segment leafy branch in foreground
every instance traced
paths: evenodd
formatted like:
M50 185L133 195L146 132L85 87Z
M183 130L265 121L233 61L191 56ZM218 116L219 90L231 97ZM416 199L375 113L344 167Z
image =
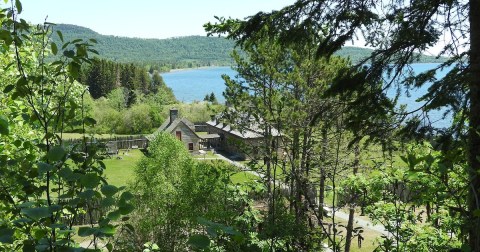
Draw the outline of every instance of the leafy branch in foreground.
M22 11L22 4L18 1L11 1L11 7L0 10L1 33L0 42L1 48L0 60L2 64L1 88L0 137L0 234L0 248L5 250L44 251L56 251L78 246L72 238L76 233L82 237L89 237L96 248L103 246L109 250L113 250L113 244L108 242L108 238L113 236L121 216L131 213L133 206L128 202L134 197L123 189L108 185L103 176L104 165L101 146L89 144L84 140L82 144L66 146L62 142L62 133L66 126L79 125L84 133L85 128L95 123L93 119L83 116L83 96L86 92L85 88L76 81L81 65L90 63L89 55L96 52L91 46L95 41L82 40L64 41L61 32L52 35L50 22L33 28L22 19L18 20L18 16ZM49 63L44 60L49 53L60 56L59 60ZM59 46L49 39L54 35L58 36L62 42ZM77 224L89 224L77 229Z

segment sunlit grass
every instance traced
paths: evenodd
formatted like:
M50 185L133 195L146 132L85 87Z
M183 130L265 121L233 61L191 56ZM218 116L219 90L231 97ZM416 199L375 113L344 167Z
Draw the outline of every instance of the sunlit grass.
M232 175L230 178L233 184L243 184L249 182L253 182L259 179L258 176L255 175L251 173L243 171L244 172L239 172Z
M117 186L125 186L128 182L134 178L134 170L137 163L144 155L141 151L137 149L133 149L128 152L125 150L119 150L119 154L108 159L104 160L106 167L105 173L108 183Z

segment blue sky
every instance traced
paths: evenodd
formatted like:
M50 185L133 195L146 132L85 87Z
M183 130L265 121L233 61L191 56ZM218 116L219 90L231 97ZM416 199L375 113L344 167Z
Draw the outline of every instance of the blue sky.
M209 21L214 21L213 15L243 19L260 11L269 11L282 8L295 2L295 0L172 0L132 0L128 1L122 0L22 0L23 9L22 18L32 23L43 23L46 17L48 22L74 24L90 28L100 34L144 38L165 38L192 35L205 35L202 25Z

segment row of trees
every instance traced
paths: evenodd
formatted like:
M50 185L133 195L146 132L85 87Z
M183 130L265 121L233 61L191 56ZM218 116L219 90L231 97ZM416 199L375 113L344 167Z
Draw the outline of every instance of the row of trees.
M79 79L80 82L88 86L91 95L95 100L101 97L105 97L113 90L121 87L127 91L126 104L127 107L135 103L136 95L135 91L147 95L153 93L163 92L171 95L172 91L167 87L158 72L154 71L150 74L142 67L132 64L127 64L117 63L103 59L98 59L93 61L93 63L87 67L82 68Z

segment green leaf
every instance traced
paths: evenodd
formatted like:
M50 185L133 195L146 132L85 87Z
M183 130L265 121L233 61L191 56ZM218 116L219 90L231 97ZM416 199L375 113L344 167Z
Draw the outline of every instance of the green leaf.
M50 211L48 207L38 207L36 208L25 208L21 210L21 213L25 215L34 220L38 220L37 221L43 218L51 216L50 215Z
M90 117L85 117L84 119L84 123L88 126L93 126L97 123L96 120Z
M49 150L47 154L47 158L51 161L57 161L61 160L64 156L65 155L65 151L62 146L55 146Z
M53 54L56 55L57 55L58 51L58 49L57 45L53 42L51 44L51 49Z
M65 57L72 58L75 56L75 52L72 50L67 50L63 52L63 54Z
M96 232L97 229L96 228L84 227L80 227L78 230L78 236L82 237L86 237L92 235Z
M0 116L0 134L4 135L8 135L9 133L9 126L7 118L1 115Z
M9 85L8 85L5 87L3 91L4 93L8 93L15 88L15 85L11 84Z
M63 35L61 31L58 30L56 31L62 43L64 42L64 40Z
M118 188L116 186L112 185L105 185L101 187L101 191L106 197L110 197L114 195L118 192Z
M62 210L62 207L59 205L55 204L48 207L50 213L58 212L58 211Z
M99 184L100 180L99 176L95 173L87 173L80 179L80 183L87 188L93 188L97 186Z
M7 46L11 45L13 41L13 38L10 32L6 30L1 29L0 32L0 39L4 41Z
M110 243L109 242L106 246L107 250L109 251L113 251L113 245Z
M13 243L14 239L13 238L14 233L14 229L6 228L0 228L0 243L14 244Z
M79 197L83 199L90 199L94 197L95 193L93 190L89 189L83 192L78 194Z
M101 227L99 231L104 234L108 236L114 235L115 233L115 227L111 225L109 225L107 226Z
M22 5L20 1L21 0L16 0L15 2L15 6L17 10L18 15L19 14L21 13L23 9L22 10Z
M64 167L58 171L58 175L62 178L68 181L72 181L75 180L75 176L76 176L73 172L69 167Z
M131 204L126 204L123 206L119 207L119 210L122 215L126 215L130 213L134 210L134 206Z
M123 192L121 195L121 199L125 200L126 201L130 200L134 198L134 195L131 193L127 191Z
M68 70L70 74L73 78L77 78L79 75L80 70L81 66L81 65L74 61L73 61L68 64Z
M121 215L119 210L114 211L109 213L108 214L107 216L110 220L115 221L119 219Z
M187 243L192 247L195 249L204 249L209 247L210 243L210 241L208 237L204 235L201 235L198 234L190 236Z
M109 197L105 198L101 201L101 206L107 208L105 207L109 207L115 205L115 200L113 198Z
M41 174L43 174L53 170L54 168L53 166L47 163L41 162L40 162L37 164L39 172Z
M44 237L46 237L47 232L48 231L43 229L39 229L35 231L34 235L37 240L39 240Z

